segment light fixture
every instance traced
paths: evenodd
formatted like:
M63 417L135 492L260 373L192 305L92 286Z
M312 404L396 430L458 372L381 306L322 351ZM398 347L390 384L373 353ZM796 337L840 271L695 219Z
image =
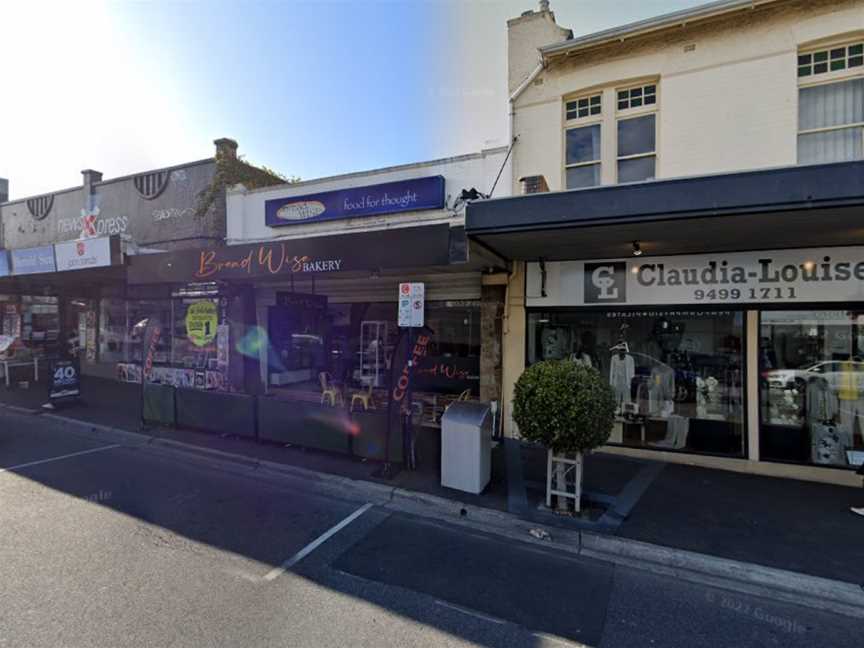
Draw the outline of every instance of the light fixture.
M640 256L644 253L643 252L638 241L633 241L632 246L632 252L633 256Z

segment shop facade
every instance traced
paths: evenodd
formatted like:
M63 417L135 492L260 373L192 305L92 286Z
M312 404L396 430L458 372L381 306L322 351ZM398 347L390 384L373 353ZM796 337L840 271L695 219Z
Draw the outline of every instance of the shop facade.
M740 471L857 485L856 471L864 458L864 418L859 414L864 396L864 243L857 221L864 198L860 161L701 177L478 202L468 207L468 234L516 263L520 296L509 301L504 363L523 368L541 360L571 360L595 367L609 382L616 396L616 422L607 449L612 452ZM509 434L518 435L505 398L505 426ZM505 384L505 394L521 371Z
M435 430L445 407L455 399L500 400L502 280L507 262L466 239L464 224L465 196L489 191L506 161L506 149L496 149L479 154L320 180L250 190L236 186L227 197L228 246L137 256L128 262L128 290L137 295L173 295L175 350L181 348L180 360L210 388L233 398L250 398L255 414L240 425L262 438L383 460L389 446L392 459L402 460L402 443L385 437L405 408L417 430ZM411 332L399 326L400 283L422 283L424 326ZM146 372L148 385L173 389L174 398L186 399L184 366L164 362L164 356L154 357ZM392 390L413 348L424 350L412 367L410 405L393 406ZM194 339L200 323L189 323L189 311L210 310L209 299L217 310L209 328ZM199 411L198 426L207 426L207 414ZM224 375L211 381L208 374L219 371ZM178 324L177 309L188 314ZM421 443L435 434L420 434Z
M216 139L216 154L213 158L104 181L100 172L84 170L82 186L3 203L0 210L3 225L2 256L9 262L0 268L0 303L3 310L2 334L14 339L14 348L6 349L7 356L23 363L34 359L49 360L68 353L80 359L82 374L133 382L140 381L142 320L154 309L169 326L186 320L183 298L167 292L141 293L129 289L126 278L127 259L139 255L225 243L225 189L217 184L218 165L243 166L260 182L276 178L237 160L235 141ZM159 359L180 367L187 353L167 335L157 351Z

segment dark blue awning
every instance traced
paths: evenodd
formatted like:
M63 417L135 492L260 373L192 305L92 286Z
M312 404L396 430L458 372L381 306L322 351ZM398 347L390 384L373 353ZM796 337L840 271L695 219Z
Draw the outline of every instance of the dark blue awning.
M706 251L763 249L806 246L864 244L864 161L822 164L652 181L472 202L466 209L466 230L469 236L506 258L515 260L597 258L628 255L633 240L639 240L646 253L672 254Z

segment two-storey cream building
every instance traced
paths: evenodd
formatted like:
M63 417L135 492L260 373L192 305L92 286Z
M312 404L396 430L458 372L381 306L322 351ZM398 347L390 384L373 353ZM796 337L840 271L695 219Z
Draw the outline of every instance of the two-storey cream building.
M864 460L864 133L864 1L724 0L580 37L558 25L547 3L508 22L508 61L514 192L528 195L471 203L466 221L469 236L511 262L504 318L504 418L506 432L515 434L510 405L513 386L526 365L542 360L569 358L598 368L616 393L617 422L608 448L614 452L758 473L858 485L853 469Z

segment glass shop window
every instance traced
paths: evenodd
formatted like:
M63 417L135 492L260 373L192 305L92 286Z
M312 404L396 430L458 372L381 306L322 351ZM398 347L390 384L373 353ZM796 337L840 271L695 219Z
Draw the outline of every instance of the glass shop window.
M864 460L864 311L766 311L761 314L760 337L760 453L762 459L839 467L858 467Z
M173 300L173 319L171 333L171 363L174 367L199 370L216 369L218 362L217 335L220 322L220 306L218 298L190 298Z
M575 311L529 312L527 348L529 365L542 360L573 361L594 367L610 382L616 397L616 421L609 444L743 457L746 449L743 402L744 382L742 339L744 322L741 312L693 311L653 311L589 312Z

